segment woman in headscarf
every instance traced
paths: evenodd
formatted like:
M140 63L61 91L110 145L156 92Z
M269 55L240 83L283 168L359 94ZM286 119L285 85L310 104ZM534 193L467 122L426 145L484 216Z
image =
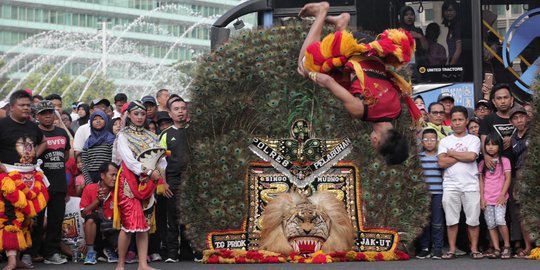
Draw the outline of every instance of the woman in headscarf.
M83 103L79 103L77 107L77 113L79 117L76 121L72 122L71 128L75 133L79 127L87 123L88 123L90 116L90 108L88 104Z
M83 172L86 185L99 182L100 178L99 168L103 163L111 161L112 155L112 148L116 137L108 130L109 119L107 115L101 111L97 110L91 115L90 120L91 134L84 145L82 154Z
M139 262L139 269L152 270L147 262L149 231L155 228L155 222L153 215L152 197L161 175L157 168L148 168L136 158L147 150L160 147L157 135L145 129L146 115L146 107L139 101L133 101L128 105L126 124L118 135L116 143L116 156L122 164L118 176L115 188L114 215L113 227L121 229L118 240L118 252L119 258L116 269L124 269L126 255L130 242L132 233L136 233L136 240ZM159 161L159 167L164 168L167 162L162 157Z

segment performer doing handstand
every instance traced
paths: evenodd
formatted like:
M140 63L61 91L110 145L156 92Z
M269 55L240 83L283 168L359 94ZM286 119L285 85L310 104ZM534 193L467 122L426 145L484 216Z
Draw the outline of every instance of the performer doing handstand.
M306 4L299 13L300 17L314 16L315 19L301 49L298 61L298 71L303 77L308 77L320 86L328 89L342 102L346 110L355 118L360 118L373 123L373 131L370 136L372 144L383 157L388 164L399 164L408 158L408 147L407 140L398 131L394 129L391 121L401 114L400 95L404 99L414 120L418 120L422 116L410 97L412 89L409 83L395 73L387 69L386 64L397 68L410 61L415 49L414 39L407 31L400 29L390 29L383 32L377 40L366 44L357 42L351 33L346 31L351 16L347 13L343 13L338 16L326 16L330 5L326 2ZM325 22L335 25L335 32L328 35L321 41L321 34Z

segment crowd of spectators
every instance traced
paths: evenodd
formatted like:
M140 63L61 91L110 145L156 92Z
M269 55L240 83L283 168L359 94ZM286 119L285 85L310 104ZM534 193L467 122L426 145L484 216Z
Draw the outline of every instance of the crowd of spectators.
M31 101L31 111L26 123L36 123L47 143L46 150L37 157L43 161L42 168L50 183L47 211L43 211L36 217L31 231L32 247L18 254L17 265L30 267L37 262L43 262L47 264L65 264L69 258L76 262L80 261L86 264L96 264L99 260L111 263L119 263L117 267L123 267L123 263L134 263L142 259L133 240L127 249L125 256L119 256L119 230L113 228L113 200L117 173L121 166L117 146L118 136L127 129L130 118L128 107L128 96L123 93L116 94L112 102L105 98L95 99L87 103L79 102L72 104L69 110L63 110L62 98L57 93L44 97L37 95L31 96L31 90L20 90L15 93L14 104L1 104L0 118L9 118L10 106L16 108L18 100L27 99ZM179 224L176 208L176 196L183 172L187 165L187 154L186 132L189 120L187 104L182 98L166 89L161 89L154 95L146 95L138 102L145 111L144 128L156 136L160 146L175 153L166 158L174 160L165 168L165 177L160 177L165 186L165 191L155 195L155 221L156 233L150 235L148 242L148 256L145 255L144 261L163 261L173 263L178 262L182 257L192 259L194 255L185 239L181 237L183 225ZM135 233L128 236L135 239Z
M518 105L507 84L498 84L491 86L484 84L484 98L477 101L472 116L467 108L460 106L454 106L454 97L448 93L440 94L437 101L432 103L426 108L421 97L416 97L416 104L426 115L427 121L422 129L417 133L424 176L432 195L431 221L419 240L419 251L416 258L451 259L468 251L473 259L490 258L508 259L512 257L525 258L530 254L533 244L519 216L519 203L514 196L518 181L517 172L522 169L527 151L528 130L532 117L532 108L526 109L530 104ZM447 250L443 253L443 243L447 243ZM443 232L446 226L446 239ZM501 235L502 245L498 242Z

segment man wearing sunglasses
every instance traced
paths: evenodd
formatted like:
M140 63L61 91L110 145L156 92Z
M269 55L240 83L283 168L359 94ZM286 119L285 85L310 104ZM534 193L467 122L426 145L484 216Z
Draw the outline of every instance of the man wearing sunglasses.
M445 109L442 104L437 102L432 102L428 107L428 113L429 121L426 125L430 128L434 129L437 133L437 137L439 141L440 140L445 137L451 134L452 132L451 128L447 126L443 125L443 123L445 116Z

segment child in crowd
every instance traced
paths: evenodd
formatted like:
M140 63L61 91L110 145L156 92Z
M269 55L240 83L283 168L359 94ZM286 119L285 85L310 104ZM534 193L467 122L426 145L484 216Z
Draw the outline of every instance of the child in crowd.
M122 121L121 117L116 117L111 120L110 131L112 133L116 136L120 131L122 126Z
M420 239L421 250L416 257L420 259L430 258L434 259L442 259L442 254L443 240L444 236L443 225L444 214L442 204L442 196L443 192L442 183L442 171L438 164L437 152L438 142L437 133L435 129L427 128L422 131L422 147L423 151L420 153L420 157L425 181L427 182L431 196L431 223L427 225ZM428 252L432 241L433 246L432 255Z
M481 196L481 207L484 211L484 215L489 231L490 236L494 247L494 252L490 254L485 254L489 258L496 258L507 259L511 258L510 240L509 233L505 218L506 212L506 205L508 198L508 191L511 180L511 164L509 159L502 156L503 143L501 137L496 134L490 133L486 139L484 145L486 151L483 159L492 159L496 165L495 169L488 169L483 160L479 163L480 190ZM502 236L504 244L502 254L500 250L498 231Z
M103 112L98 110L93 112L90 118L90 123L91 133L84 145L82 154L81 152L83 165L82 170L86 184L97 183L100 179L99 168L102 164L111 161L113 144L116 138L114 134L110 132L107 128L109 124L109 117Z

